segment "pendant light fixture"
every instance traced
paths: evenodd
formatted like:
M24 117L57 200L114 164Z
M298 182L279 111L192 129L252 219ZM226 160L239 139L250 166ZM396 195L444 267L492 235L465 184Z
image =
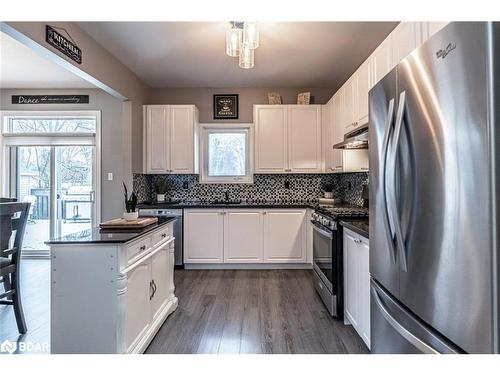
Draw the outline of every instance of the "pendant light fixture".
M239 57L239 66L244 69L249 69L254 67L255 59L255 50L259 45L259 32L258 23L254 21L250 22L240 22L232 21L230 29L227 30L226 35L226 54L232 57Z
M243 31L238 22L231 22L231 27L226 33L226 54L231 57L239 57L241 49L242 41L242 35Z
M248 46L251 49L256 49L259 45L259 36L258 23L254 21L252 22L246 22L244 23L243 34L243 44Z
M243 45L240 52L239 59L239 67L245 69L250 69L254 67L254 59L255 53L254 55L255 50L250 48L246 45Z

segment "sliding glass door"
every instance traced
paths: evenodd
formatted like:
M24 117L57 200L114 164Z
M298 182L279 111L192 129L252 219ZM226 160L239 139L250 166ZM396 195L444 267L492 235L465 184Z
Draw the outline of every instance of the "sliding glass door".
M96 224L94 215L95 191L93 185L93 177L94 151L93 146L56 146L54 149L55 160L54 165L54 185L56 204L55 223L54 232L55 236L62 236L91 228Z
M3 131L2 135L3 151L6 160L2 166L2 196L16 197L19 201L32 203L23 243L22 256L27 257L47 257L50 249L43 243L52 237L58 237L92 228L99 222L99 150L98 131L99 113L93 112L79 115L56 113L41 115L28 113L3 115Z
M10 194L22 202L27 202L31 203L28 220L25 231L25 235L23 243L23 250L27 253L42 255L48 251L48 246L43 243L51 236L51 230L50 213L52 204L50 190L51 192L51 147L41 146L20 146L13 148L11 152L14 156L11 171L14 175L12 176L12 181L15 185L15 194Z

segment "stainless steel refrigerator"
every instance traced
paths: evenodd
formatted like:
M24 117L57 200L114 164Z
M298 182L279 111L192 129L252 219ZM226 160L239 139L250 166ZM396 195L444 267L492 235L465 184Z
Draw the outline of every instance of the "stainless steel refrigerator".
M498 204L500 151L500 23L451 23L406 58L370 91L369 151L370 155L370 262L371 284L371 348L374 353L499 353L499 215Z

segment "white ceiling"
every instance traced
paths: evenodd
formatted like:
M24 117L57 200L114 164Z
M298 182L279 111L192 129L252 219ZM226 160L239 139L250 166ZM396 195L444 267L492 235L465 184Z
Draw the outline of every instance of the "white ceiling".
M21 43L4 33L0 31L0 88L23 89L34 89L41 88L46 89L69 88L73 89L78 88L95 88L95 86L71 73L62 67L48 60Z
M255 68L248 70L240 69L236 58L228 57L225 53L225 33L230 24L225 22L83 22L79 24L84 30L152 87L326 87L336 89L345 81L397 24L393 22L324 22L260 23L260 46L256 51Z

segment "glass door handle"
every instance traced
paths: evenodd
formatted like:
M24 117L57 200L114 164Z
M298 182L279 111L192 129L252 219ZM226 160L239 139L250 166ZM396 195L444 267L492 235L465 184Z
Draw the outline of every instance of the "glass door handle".
M93 203L95 203L95 191L90 191L89 194L89 201Z

